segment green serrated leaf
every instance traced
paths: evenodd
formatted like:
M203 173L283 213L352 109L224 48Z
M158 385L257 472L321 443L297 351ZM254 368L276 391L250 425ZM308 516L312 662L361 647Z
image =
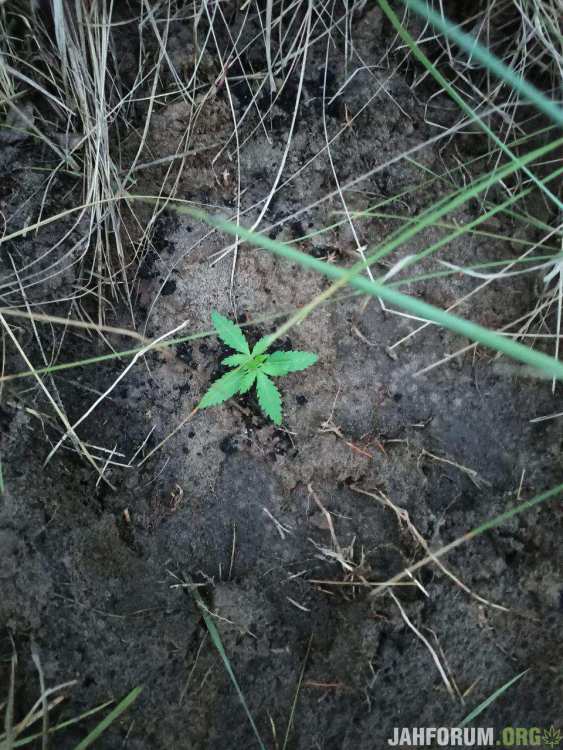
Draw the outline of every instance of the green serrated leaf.
M199 403L197 408L202 409L222 403L227 400L238 392L242 381L246 373L242 370L237 369L228 372L214 382L205 394Z
M243 333L240 327L227 318L221 315L217 312L213 311L211 316L213 324L219 337L226 345L239 352L249 355L250 353L249 346Z
M300 371L316 363L318 358L316 354L308 352L296 351L276 351L270 355L262 367L262 371L267 374L273 376L280 376L285 375L291 372Z
M257 370L250 371L246 371L240 385L239 389L239 393L242 394L246 393L250 390L256 379Z
M269 347L272 341L273 337L272 335L267 335L258 340L254 347L252 351L252 356L256 356L265 352Z
M222 364L231 367L237 367L246 363L249 359L248 355L244 354L234 354L227 357L222 360Z
M260 369L256 374L257 378L257 393L260 406L266 415L277 425L281 424L282 418L282 405L281 396L277 388L274 384Z

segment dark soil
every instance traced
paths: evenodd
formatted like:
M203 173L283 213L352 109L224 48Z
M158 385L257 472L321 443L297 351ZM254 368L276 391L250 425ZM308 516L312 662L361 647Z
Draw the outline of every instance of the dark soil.
M184 343L140 360L78 431L81 438L126 465L153 429L131 468L109 467L102 482L68 440L45 467L43 461L62 434L52 408L32 379L5 384L0 415L5 491L0 500L0 688L8 695L10 655L18 653L15 687L16 718L21 719L40 694L39 679L30 654L37 650L48 686L76 680L50 722L67 719L143 684L137 702L94 744L97 748L140 750L257 747L252 730L187 584L198 583L266 748L370 749L384 747L395 727L454 725L522 669L530 671L478 719L480 726L559 726L563 720L563 561L561 504L553 500L456 549L443 562L473 593L468 593L434 565L422 569L415 584L392 589L409 619L434 648L460 694L450 697L428 649L408 626L390 595L374 596L360 581L383 582L425 554L396 513L360 489L400 506L433 550L561 480L561 421L530 424L530 418L556 410L550 386L478 348L418 377L414 373L468 343L431 326L389 353L387 348L418 324L351 295L319 309L291 333L283 346L318 352L317 366L279 381L285 402L283 428L274 428L250 396L198 414L138 469L134 465L187 416L218 371L224 348L214 337ZM243 321L297 307L327 287L324 279L248 246L240 246L231 294L231 256L212 266L209 259L232 241L170 210L159 218L150 251L139 266L134 307L137 329L157 336L187 320L187 332L209 331L212 308ZM334 166L342 183L437 134L434 124L450 125L457 116L447 101L434 96L427 110L400 73L381 67L357 75L327 111L327 130L332 137L384 85L364 111L330 148ZM343 208L337 197L288 221L282 221L336 187L326 150L276 195L261 226L312 255L349 265L355 252L354 236L347 225L304 240L313 228L329 225ZM243 211L267 195L283 153L297 88L291 80L270 119L246 141L240 152ZM45 175L30 168L48 156L27 140L0 149L1 207L12 231L38 210ZM211 205L231 216L236 205L235 162L217 148L188 159L177 196ZM292 175L325 146L322 113L325 50L321 44L310 60L301 109L285 174ZM44 379L73 420L79 418L127 365L120 361L64 371ZM534 280L528 276L490 286L457 311L496 328L535 305ZM349 210L359 210L423 181L420 170L402 161L366 181L346 198ZM189 116L188 105L178 101L157 109L150 146L155 157L173 153ZM370 65L380 65L390 40L378 14L370 11L355 22L356 52ZM517 254L510 241L471 236L444 250L442 257L460 264ZM203 143L224 142L233 130L228 100L222 92L209 101L194 133ZM476 285L473 279L448 276L415 288L425 300L446 307ZM60 222L11 244L14 262L36 257L65 233ZM67 332L59 360L69 361L107 351L89 337ZM63 299L75 281L72 267L30 292L31 299ZM382 218L356 222L360 243L372 246L396 226ZM95 718L61 732L52 747L73 749ZM331 52L328 96L347 80L340 50ZM442 195L446 185L410 195L406 209L412 215ZM416 160L441 174L451 152L426 148ZM33 363L42 363L36 335L22 323L17 335ZM49 193L45 216L65 208L66 176ZM331 515L334 533L354 575L331 555L335 548L323 506ZM158 190L165 171L143 175L138 192ZM61 334L43 325L39 334L47 350ZM248 103L240 86L232 91L238 117ZM491 232L512 237L510 220L498 220ZM43 270L70 247L70 239L37 267ZM462 223L479 215L475 204L454 217ZM132 325L124 310L107 319L112 325ZM5 370L26 369L12 349ZM274 322L249 328L250 339L273 329ZM416 241L418 250L441 235L434 229ZM190 29L174 27L180 51ZM241 128L240 139L256 125L256 115ZM117 349L133 346L129 340L113 337ZM10 273L8 252L2 254L2 271ZM509 609L505 612L479 601L476 596ZM248 225L258 214L254 208L243 219ZM18 301L17 285L6 302ZM406 211L397 201L390 212Z

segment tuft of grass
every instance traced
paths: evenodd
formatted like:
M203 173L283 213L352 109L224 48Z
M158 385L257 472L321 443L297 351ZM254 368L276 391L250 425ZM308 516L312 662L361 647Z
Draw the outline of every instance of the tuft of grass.
M549 98L535 86L496 56L490 49L483 45L472 35L463 31L444 15L437 12L421 0L401 0L405 5L413 10L464 50L468 55L481 63L490 73L510 86L511 90L520 94L539 111L544 113L551 121L559 125L563 125L563 110L556 101Z
M14 723L16 673L17 657L14 651L11 661L11 667L7 701L4 705L5 711L4 723L5 731L0 734L0 750L12 750L30 745L41 739L41 748L47 748L52 736L97 714L109 707L115 701L111 700L88 710L75 717L57 723L49 727L48 720L50 712L62 703L65 697L62 691L77 685L75 680L61 684L51 688L46 688L38 654L33 653L33 660L39 672L41 695L21 721ZM84 738L73 750L86 750L132 705L142 691L143 686L138 686L129 692ZM27 730L41 720L42 731L26 735Z
M470 48L466 47L463 56L458 53L459 45L443 30L449 23L442 3L429 0L427 4L409 5L425 22L424 28L417 36L417 42L420 47L429 43L435 49L438 45L439 52L433 55L436 64L447 74L452 86L468 101L472 101L476 107L493 103L496 113L495 132L500 138L508 138L512 132L520 129L524 122L524 100L519 90L502 80L495 79L479 52L474 53L478 46L490 50L519 77L539 79L548 91L557 98L563 78L563 40L560 23L561 9L559 0L509 0L503 3L486 2L463 7L458 30L471 38ZM443 25L438 28L425 11L425 6ZM410 20L403 19L409 27Z
M455 88L427 57L400 21L390 6L387 0L377 0L380 6L393 25L399 35L407 45L411 53L435 79L440 86L469 118L469 122L476 122L483 131L501 152L505 154L512 160L518 162L517 158L513 152L476 111L464 99ZM523 166L522 170L557 206L559 210L563 210L563 202L548 187L546 182L535 175L527 166ZM538 94L545 107L551 102L544 102L543 94L533 87L533 91ZM483 48L483 54L489 51ZM508 72L504 71L505 77ZM455 29L457 27L447 27Z

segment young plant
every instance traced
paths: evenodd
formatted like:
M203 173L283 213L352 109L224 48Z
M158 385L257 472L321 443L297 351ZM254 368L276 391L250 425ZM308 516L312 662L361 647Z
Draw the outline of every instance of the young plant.
M259 404L264 413L277 425L282 423L282 398L277 388L270 378L285 375L289 373L306 369L317 361L317 355L309 352L295 351L275 351L270 354L266 353L272 341L272 336L265 336L258 341L251 351L248 343L240 327L215 311L212 311L212 322L220 339L228 346L237 352L223 359L222 364L233 368L214 382L198 404L199 409L216 405L224 402L238 393L243 394L249 392L255 383Z

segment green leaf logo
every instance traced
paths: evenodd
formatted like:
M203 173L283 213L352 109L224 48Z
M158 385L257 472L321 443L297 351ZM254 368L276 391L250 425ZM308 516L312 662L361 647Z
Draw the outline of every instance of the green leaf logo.
M553 726L548 729L544 730L542 739L544 744L548 747L553 748L558 747L562 739L561 730L557 729Z
M270 378L286 375L291 372L301 371L316 363L317 355L309 352L293 351L275 351L270 354L265 353L273 341L273 336L265 336L258 341L251 352L243 332L240 327L217 312L212 311L212 321L218 336L223 342L237 353L230 355L223 359L222 364L233 368L213 383L198 404L199 409L210 407L224 402L238 393L243 394L247 392L256 384L257 397L262 410L275 424L280 425L282 421L282 399L279 390Z

